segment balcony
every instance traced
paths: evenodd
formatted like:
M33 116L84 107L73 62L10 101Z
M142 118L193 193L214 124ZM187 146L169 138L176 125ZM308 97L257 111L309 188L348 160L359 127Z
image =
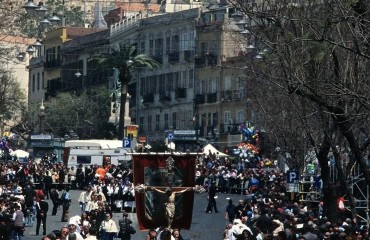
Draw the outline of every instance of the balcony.
M245 96L244 89L237 89L239 90L234 90L233 93L233 100L238 101L245 99Z
M143 96L143 104L153 103L154 101L154 94L152 93L150 93Z
M195 101L196 104L204 104L205 102L205 94L196 94Z
M170 64L179 63L180 55L181 54L177 51L173 51L175 52L170 52L168 55L168 61Z
M153 59L158 62L158 63L163 64L163 55L156 55L152 56L152 58Z
M159 97L159 102L170 102L171 100L171 96L166 94L160 94Z
M220 133L223 134L232 134L230 135L240 134L240 130L239 128L240 124L220 124Z
M194 60L195 64L195 67L204 67L205 65L206 60L204 56L195 56Z
M49 60L45 62L45 68L48 68L57 67L61 66L60 61L59 59L52 59L54 60Z
M218 56L212 53L207 53L207 66L217 66L218 58Z
M221 94L221 101L224 102L231 101L232 99L232 91L230 90L225 90L227 91L222 91Z
M175 95L177 99L182 98L186 98L186 88L177 88L175 94Z
M213 103L217 102L217 92L213 93L208 93L207 96L207 103Z
M187 62L192 62L193 60L193 51L189 50L185 50L184 53L184 60Z

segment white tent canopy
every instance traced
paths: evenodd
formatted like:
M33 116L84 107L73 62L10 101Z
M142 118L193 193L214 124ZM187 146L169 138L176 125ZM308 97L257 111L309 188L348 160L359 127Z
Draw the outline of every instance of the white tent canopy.
M222 157L227 157L228 155L223 153L215 148L213 145L210 144L206 145L203 149L203 153L206 155L208 155L210 151L213 154L217 155L217 152L219 156Z
M15 156L19 158L29 157L29 153L25 151L18 149L19 150L11 151L10 154L11 156Z

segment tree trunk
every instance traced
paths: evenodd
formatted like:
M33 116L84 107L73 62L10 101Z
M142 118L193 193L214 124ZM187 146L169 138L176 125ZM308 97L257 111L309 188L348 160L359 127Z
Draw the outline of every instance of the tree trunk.
M323 193L324 211L324 215L328 217L331 222L336 222L337 218L338 220L337 201L338 197L337 186L331 183L330 174L330 169L328 165L328 155L331 145L331 141L329 135L325 133L324 139L320 148L318 155L318 159L321 169L321 175L323 183L323 187L322 191Z

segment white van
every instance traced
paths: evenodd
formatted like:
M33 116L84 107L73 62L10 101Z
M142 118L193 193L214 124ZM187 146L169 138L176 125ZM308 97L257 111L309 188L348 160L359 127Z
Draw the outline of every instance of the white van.
M110 157L110 163L115 165L119 165L122 163L128 163L132 158L130 153L128 149L118 148L116 149L70 149L68 159L67 167L77 166L81 164L84 165L92 165L90 164L104 165L103 162L104 157Z
M63 159L65 163L68 167L77 166L81 164L84 165L95 165L93 164L102 165L106 164L103 161L105 157L110 157L110 163L115 165L119 165L123 163L129 164L132 158L131 155L132 150L129 148L122 148L122 141L116 140L71 140L65 142L65 146Z

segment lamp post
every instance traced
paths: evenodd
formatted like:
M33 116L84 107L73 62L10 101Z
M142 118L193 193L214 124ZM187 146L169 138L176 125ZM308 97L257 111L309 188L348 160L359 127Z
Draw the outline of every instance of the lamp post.
M45 116L46 116L45 112L45 108L43 104L43 99L41 105L39 109L40 110L39 117L39 128L40 134L44 134L45 130Z

